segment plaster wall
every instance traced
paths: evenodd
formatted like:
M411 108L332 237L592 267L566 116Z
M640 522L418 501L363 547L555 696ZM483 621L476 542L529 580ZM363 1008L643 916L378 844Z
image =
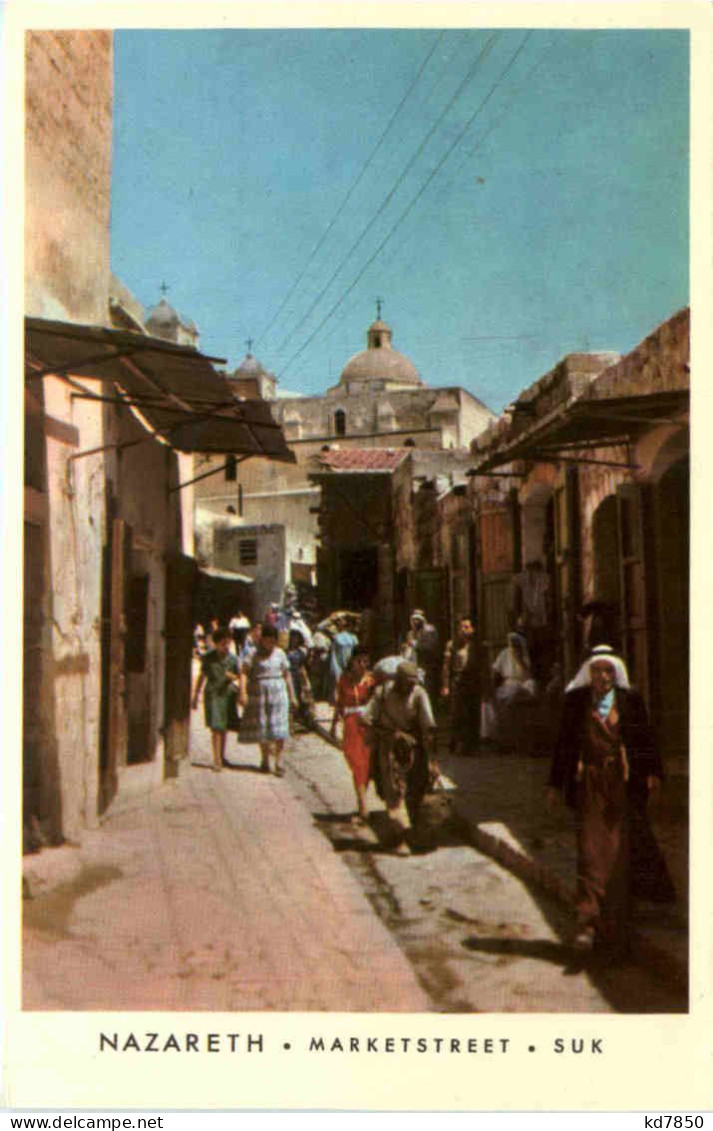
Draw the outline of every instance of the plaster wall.
M285 537L284 527L278 524L241 524L229 518L215 520L203 512L207 541L212 547L212 561L215 568L240 574L254 579L253 595L255 617L261 617L269 604L281 601L285 584L286 568ZM254 539L257 545L257 561L252 565L240 561L240 542Z
M165 702L164 676L166 660L165 637L166 557L182 551L182 507L181 492L169 492L169 488L177 484L180 471L176 454L165 445L146 439L147 433L131 413L123 409L112 410L110 431L114 443L123 444L136 440L145 441L136 445L112 450L106 457L107 490L115 516L123 519L131 529L131 577L148 575L145 666L143 672L128 673L129 756L133 762L150 762L154 767L147 775L158 783L163 777L163 726Z
M464 390L460 390L459 436L456 447L467 447L477 435L481 434L491 421L495 419L495 414L479 401Z

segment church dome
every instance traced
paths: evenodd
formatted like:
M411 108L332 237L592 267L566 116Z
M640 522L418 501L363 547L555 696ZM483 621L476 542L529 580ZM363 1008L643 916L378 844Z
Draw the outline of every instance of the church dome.
M410 360L392 347L392 329L378 317L367 330L367 348L351 357L341 373L338 388L356 385L361 386L374 384L379 388L394 388L408 386L422 386L423 382L416 368Z
M242 376L255 376L265 371L260 361L251 354L248 353L241 362L239 366L234 370L233 376L237 377Z
M234 389L238 397L259 397L271 401L275 399L277 379L275 375L266 369L260 361L252 353L248 352L235 370L226 374L228 380L234 384Z
M198 343L199 333L198 328L192 320L186 318L163 298L151 309L145 321L145 326L150 335L183 345L188 345L196 349Z
M174 327L180 322L179 316L175 309L162 297L158 304L150 311L146 320L147 326L150 323L158 327L165 327L169 328Z
M274 375L267 370L258 359L250 353L247 353L237 368L229 376L235 379L246 378L268 377L274 379Z

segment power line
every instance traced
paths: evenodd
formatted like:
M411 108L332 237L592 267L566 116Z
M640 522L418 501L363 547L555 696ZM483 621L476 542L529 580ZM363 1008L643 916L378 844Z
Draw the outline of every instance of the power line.
M488 40L448 103L420 144L375 213L361 232L300 321L287 335L278 348L278 353L282 351L287 343L305 323L312 313L366 234L391 201L410 170L454 104L472 79L479 65L491 50L500 33L496 31Z
M376 144L352 184L322 236L312 250L301 272L286 294L272 318L257 339L258 343L267 335L282 311L303 279L310 265L322 247L371 164L398 116L414 90L446 32L441 31L423 61L414 79L403 96Z
M540 56L526 74L522 81L514 89L512 96L484 133L478 138L476 143L468 152L456 168L454 175L440 191L442 197L446 195L455 183L460 172L485 141L493 132L502 119L511 108L514 101L542 64L547 54L554 45L550 40ZM331 333L335 333L339 326L343 321L343 317Z
M465 156L458 165L453 176L440 191L445 196L453 186L460 172L485 141L493 132L502 119L511 108L515 100L532 77L542 64L547 54L554 44L551 40L546 46L542 53L527 73L520 84L514 88L512 96L484 133L479 137L476 143ZM342 318L335 328L330 332L334 334L344 319Z
M546 45L542 53L527 73L522 82L515 90L513 96L505 105L486 131L479 137L476 143L464 157L455 170L453 178L448 182L443 191L447 192L453 185L459 173L494 130L512 106L514 100L541 65L552 46L551 42Z
M418 192L389 231L377 249L367 261L357 276L302 346L288 361L277 376L282 376L286 370L303 352L352 291L395 233L465 135L475 119L498 88L520 55L532 33L528 31L497 80L451 144L437 165L424 182Z

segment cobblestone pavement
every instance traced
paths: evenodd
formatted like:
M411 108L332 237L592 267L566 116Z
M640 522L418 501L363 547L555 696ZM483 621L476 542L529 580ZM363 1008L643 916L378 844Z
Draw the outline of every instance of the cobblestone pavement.
M432 1004L400 949L364 895L358 882L317 830L287 781L257 773L257 747L244 747L238 754L239 767L216 774L206 767L182 765L179 778L123 805L76 849L45 850L27 862L30 889L36 894L23 905L23 1005L24 1009L115 1010L251 1010L426 1011ZM207 736L201 725L194 727L193 759L209 762ZM42 871L53 883L42 886Z

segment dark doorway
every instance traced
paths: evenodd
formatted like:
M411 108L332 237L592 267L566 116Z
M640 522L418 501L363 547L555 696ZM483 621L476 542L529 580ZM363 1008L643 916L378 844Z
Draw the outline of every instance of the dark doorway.
M347 609L361 609L370 607L377 594L378 588L378 549L375 545L352 550L341 550L339 554L338 601L340 607Z

